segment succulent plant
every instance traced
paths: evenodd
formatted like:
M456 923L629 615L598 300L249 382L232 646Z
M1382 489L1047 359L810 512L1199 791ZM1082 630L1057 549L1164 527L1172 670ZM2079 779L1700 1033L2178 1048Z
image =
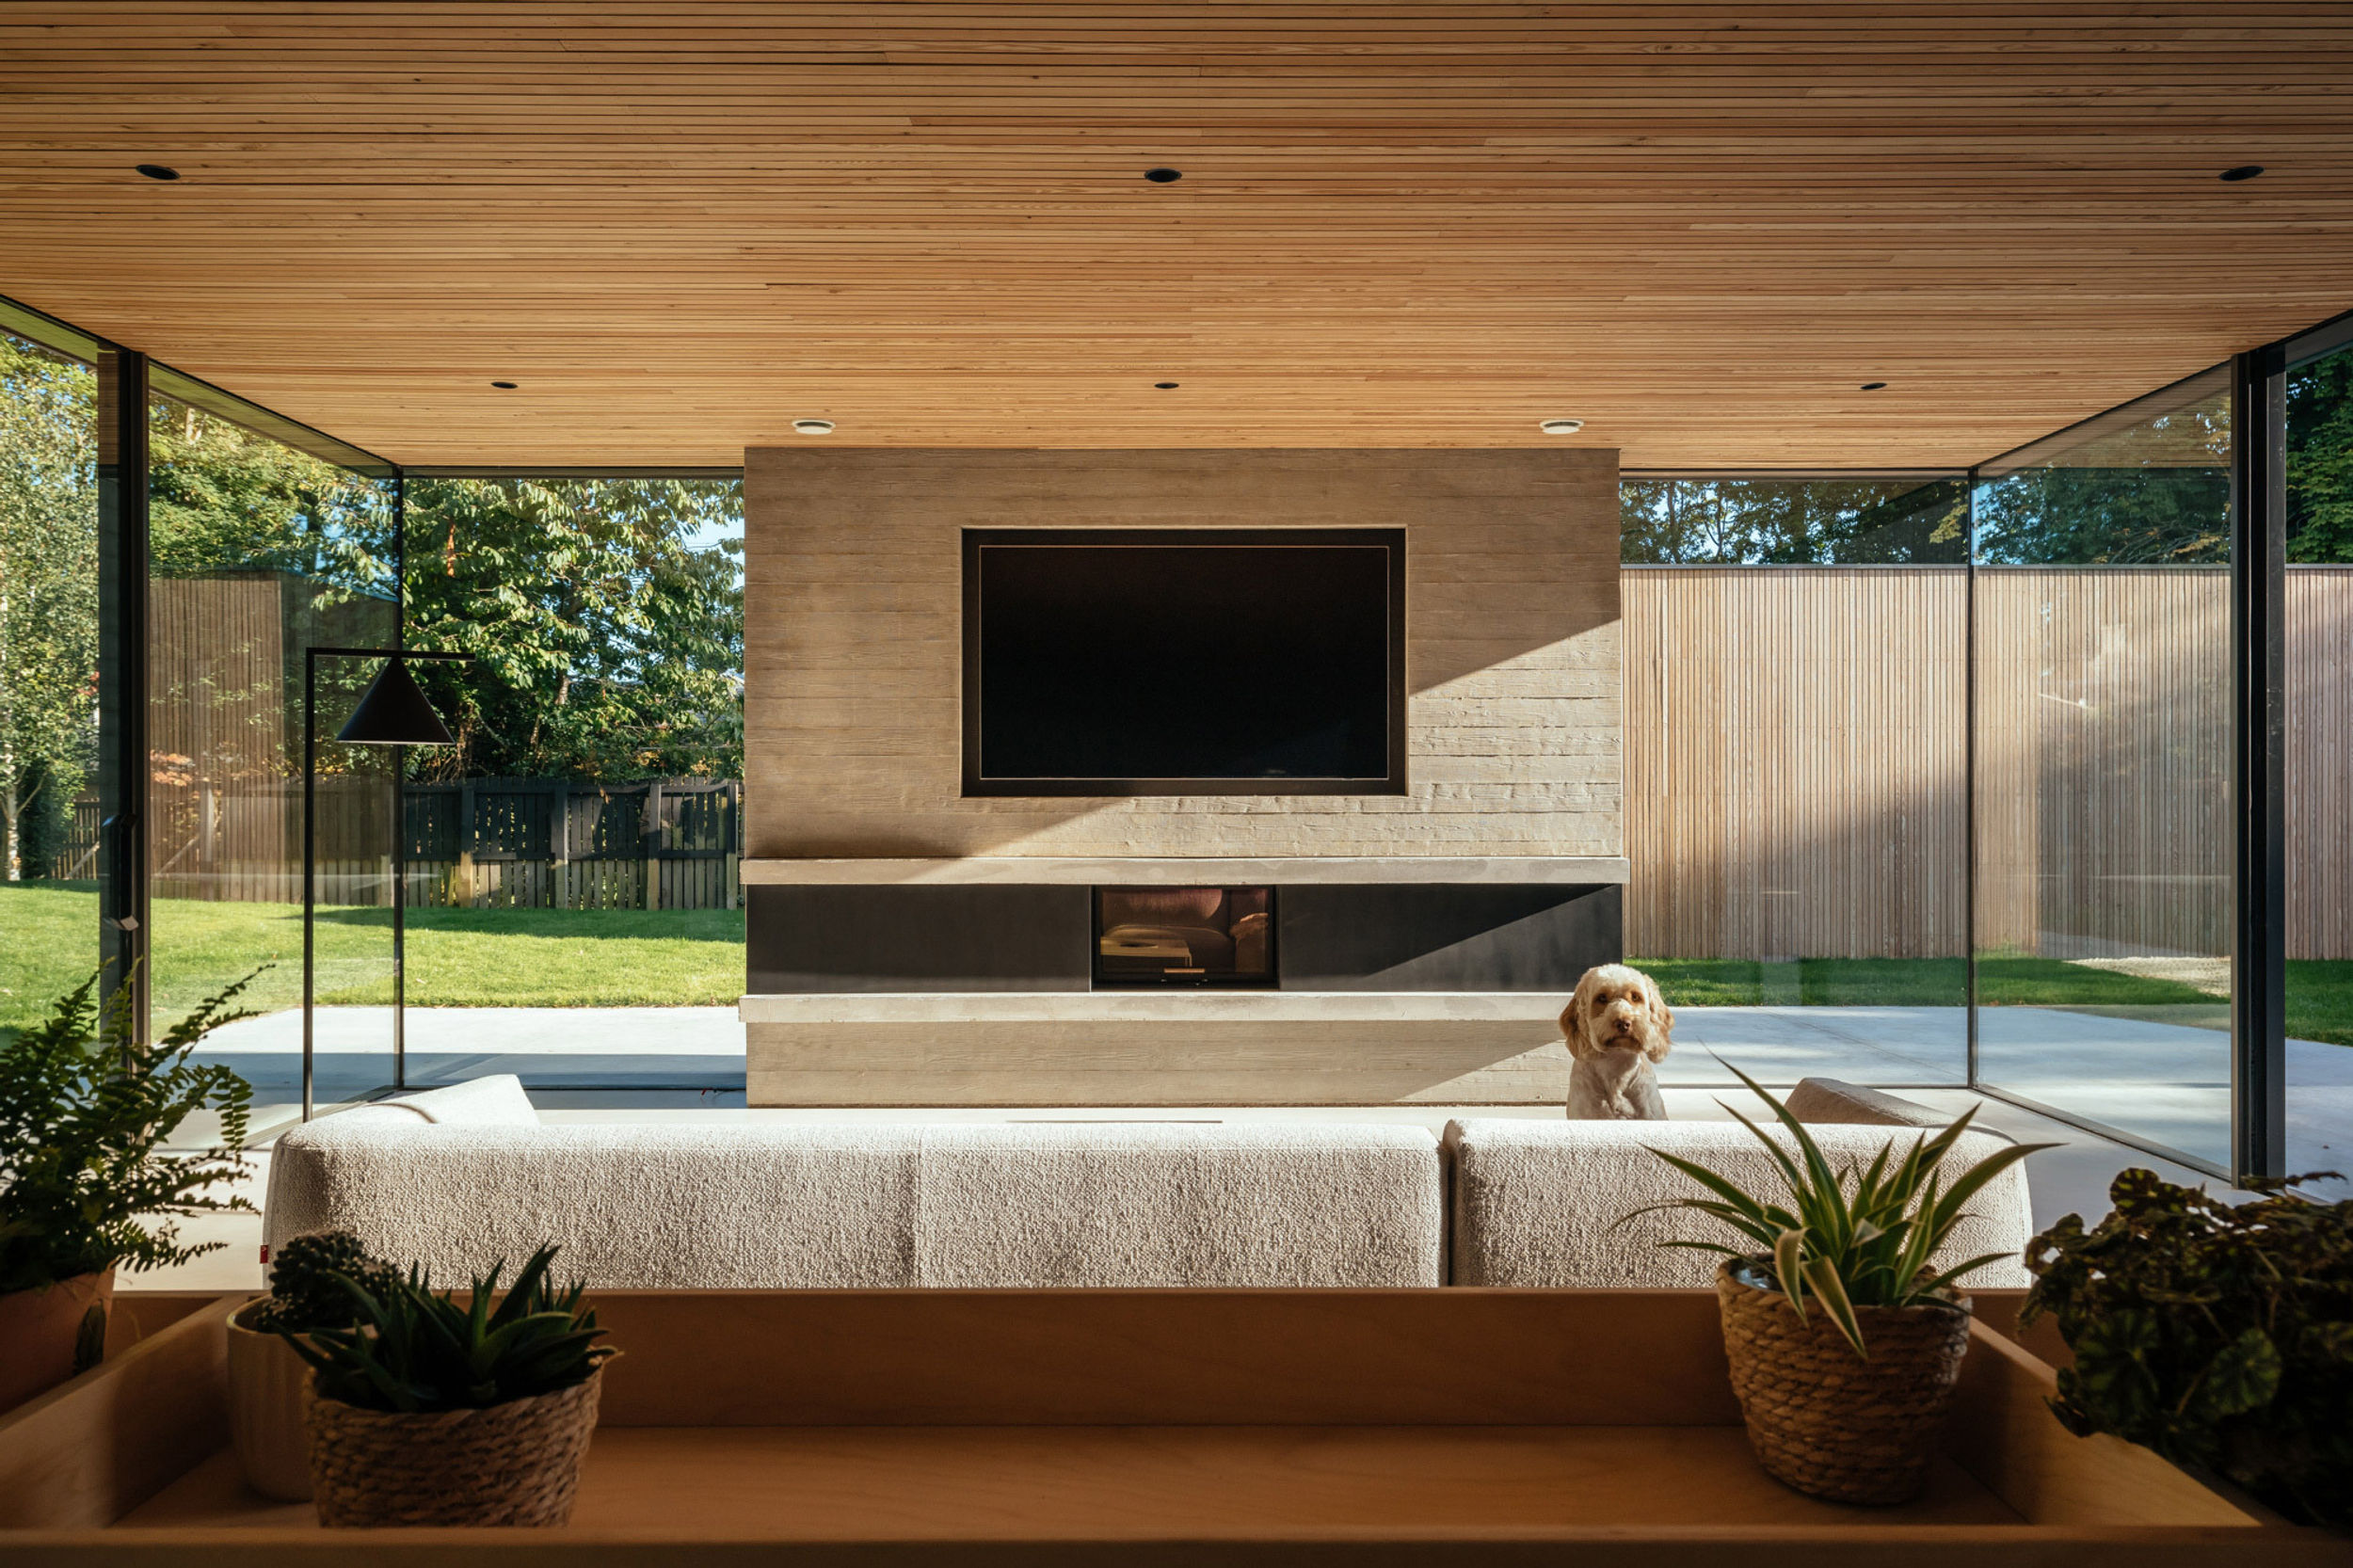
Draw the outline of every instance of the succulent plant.
M334 1276L354 1306L354 1325L283 1336L315 1373L318 1395L361 1408L402 1414L488 1407L551 1393L585 1382L615 1351L594 1342L603 1336L593 1311L579 1306L585 1287L576 1281L559 1293L547 1279L557 1248L544 1245L531 1256L501 1300L497 1300L503 1262L473 1281L467 1304L433 1290L426 1273L418 1268L371 1283L344 1273Z
M391 1265L370 1256L357 1236L347 1231L330 1231L294 1237L275 1248L269 1273L270 1293L248 1317L246 1325L259 1332L282 1334L353 1327L360 1320L358 1304L341 1281L347 1277L378 1296L401 1280L399 1272Z

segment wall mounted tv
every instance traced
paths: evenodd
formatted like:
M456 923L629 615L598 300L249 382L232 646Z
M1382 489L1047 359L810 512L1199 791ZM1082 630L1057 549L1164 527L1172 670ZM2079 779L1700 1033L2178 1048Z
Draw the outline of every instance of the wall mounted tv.
M968 529L964 533L964 792L968 795L1092 795L1404 792L1403 529Z

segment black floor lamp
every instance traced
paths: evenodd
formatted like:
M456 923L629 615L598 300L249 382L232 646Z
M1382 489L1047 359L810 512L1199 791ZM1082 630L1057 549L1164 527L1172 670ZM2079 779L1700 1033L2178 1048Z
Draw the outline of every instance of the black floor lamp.
M349 718L335 738L341 744L405 747L453 744L453 737L406 666L408 661L471 662L472 654L312 645L305 651L303 762L302 1116L309 1121L314 1111L315 728L317 660L322 656L383 658L389 661L363 693ZM395 1083L405 1077L404 999L401 987L406 823L398 808L398 766L396 761L392 856L395 984L393 1009Z

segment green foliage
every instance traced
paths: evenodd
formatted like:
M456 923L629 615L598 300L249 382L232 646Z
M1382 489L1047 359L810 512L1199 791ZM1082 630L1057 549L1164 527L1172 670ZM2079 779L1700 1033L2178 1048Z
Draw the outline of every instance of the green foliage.
M85 782L95 757L95 683L98 648L95 374L89 366L42 352L24 341L0 332L0 877L48 874L49 848L25 842L34 823L52 824Z
M315 1373L319 1395L362 1408L404 1414L482 1408L554 1392L584 1382L614 1351L594 1342L602 1336L594 1313L579 1307L584 1286L576 1282L559 1294L547 1276L557 1248L545 1245L532 1255L495 1307L503 1263L473 1282L469 1301L461 1306L450 1293L435 1293L422 1270L371 1284L344 1273L338 1279L353 1304L355 1325L285 1336Z
M2353 1525L2353 1199L2325 1206L2290 1196L2281 1184L2257 1184L2269 1195L2236 1208L2137 1168L2120 1173L2110 1189L2114 1210L2091 1230L2072 1213L2030 1243L2026 1263L2037 1278L2021 1315L2022 1325L2051 1313L2076 1358L2059 1376L2054 1411L2071 1432L2107 1432L2148 1447L2170 1460L2212 1468L2300 1521Z
M2190 399L2120 426L2096 428L2049 460L1985 482L1977 494L1979 559L1991 565L2226 565L2230 556L2230 400L2227 392L2203 392L2201 388L2179 394Z
M1959 564L1966 560L1966 488L1960 480L1860 479L1631 479L1620 485L1623 561L1644 564Z
M208 999L192 1014L146 1047L131 1043L129 986L109 999L102 1039L94 976L57 1002L51 1017L0 1048L0 1293L35 1288L120 1265L135 1271L183 1263L223 1244L180 1245L169 1215L253 1210L248 1200L215 1191L243 1176L250 1088L226 1065L191 1064L190 1053L208 1031L248 1014L229 1009L251 977ZM203 1110L219 1113L219 1144L193 1155L165 1153L165 1139L187 1117Z
M1941 1164L1974 1119L1975 1108L1932 1137L1923 1134L1898 1158L1891 1142L1864 1168L1852 1161L1834 1169L1808 1131L1776 1097L1738 1068L1723 1064L1764 1101L1795 1144L1794 1154L1746 1114L1731 1111L1766 1148L1789 1188L1789 1205L1760 1198L1696 1162L1654 1148L1655 1155L1699 1184L1710 1196L1679 1200L1640 1210L1684 1209L1714 1217L1754 1244L1747 1249L1710 1241L1678 1240L1661 1244L1757 1261L1803 1320L1811 1296L1862 1359L1869 1353L1853 1308L1863 1306L1905 1307L1948 1300L1960 1278L2007 1255L1988 1254L1937 1272L1929 1261L1965 1212L1963 1206L2003 1169L2051 1144L2009 1145L1946 1181Z
M529 776L616 780L649 776L741 776L743 604L738 538L697 548L696 537L741 518L741 483L732 479L422 479L409 488L409 632L415 647L473 653L472 665L431 664L418 671L459 742L419 760L433 776Z
M2353 351L2343 351L2291 373L2287 378L2288 560L2297 563L2353 563Z
M317 612L360 600L379 601L389 616L397 584L397 540L390 479L353 472L255 431L182 403L157 397L150 408L150 516L152 571L160 578L200 577L228 571L281 573L309 586L315 597L308 607Z
M286 1334L351 1328L360 1321L358 1303L343 1282L346 1277L378 1297L398 1286L401 1278L393 1266L370 1256L358 1237L347 1231L330 1231L293 1237L275 1249L269 1274L270 1294L253 1310L246 1325L258 1332Z

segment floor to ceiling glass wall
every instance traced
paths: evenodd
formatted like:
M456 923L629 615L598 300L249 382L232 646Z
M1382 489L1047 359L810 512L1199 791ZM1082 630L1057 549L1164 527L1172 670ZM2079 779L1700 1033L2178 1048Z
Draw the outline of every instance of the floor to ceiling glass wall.
M2227 366L2155 393L1982 467L1975 502L1976 946L1978 999L1976 1076L1983 1085L2222 1169L2230 1163L2233 900L2232 890L2231 383Z
M2335 346L2289 366L2287 376L2284 650L2284 814L2286 892L2286 1161L2289 1174L2334 1171L2344 1175L2310 1185L2329 1197L2353 1196L2353 346Z
M0 316L0 1044L46 1016L53 1001L91 978L99 967L97 746L99 608L96 370L90 349L33 321Z
M456 744L418 752L407 797L407 1074L414 1085L514 1071L550 1105L565 1095L741 1096L745 1037L734 1005L744 987L742 481L736 476L504 476L412 478L405 514L415 554L405 583L411 646L470 654L471 662L420 667L420 679L454 729Z
M1675 1081L1731 1081L1710 1051L1771 1082L1819 1075L1881 1085L1956 1085L1966 1081L1966 486L1959 477L1851 475L1815 477L1632 477L1621 483L1627 842L1626 949L1676 1006L1682 1045L1664 1070Z
M308 650L322 646L391 647L399 632L396 524L392 477L322 456L321 446L207 388L157 370L150 407L147 826L152 1015L161 1026L229 985L253 976L238 1003L264 1015L231 1025L207 1039L206 1054L231 1063L254 1085L258 1121L301 1102L305 680ZM334 656L316 659L316 1101L323 1108L394 1082L393 759L378 748L344 747L332 741L379 662Z

